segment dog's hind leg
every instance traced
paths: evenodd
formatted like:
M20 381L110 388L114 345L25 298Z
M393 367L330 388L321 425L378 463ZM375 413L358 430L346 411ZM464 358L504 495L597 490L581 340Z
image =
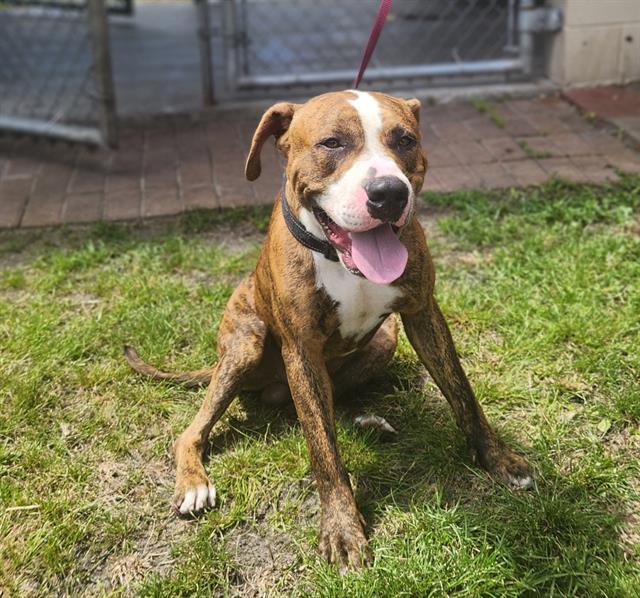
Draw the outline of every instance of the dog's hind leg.
M362 387L383 375L387 366L394 356L397 347L398 327L396 316L392 313L382 324L368 344L361 350L356 353L341 367L332 376L336 396L342 398L345 394L354 393L356 399L355 403L358 415L354 417L354 423L362 428L372 427L377 428L385 432L395 433L396 431L384 418L374 414L364 407L360 400Z
M371 340L364 348L355 353L336 371L331 374L336 396L339 396L354 389L358 388L381 375L393 357L397 348L398 326L396 316L392 314L384 321Z
M172 503L173 509L182 514L194 513L215 503L215 488L205 472L202 459L211 429L224 413L240 390L245 389L257 370L262 358L268 328L257 315L253 307L252 286L250 282L240 285L230 300L221 323L218 341L220 358L214 367L204 401L192 422L177 440L174 446L176 465L176 485Z

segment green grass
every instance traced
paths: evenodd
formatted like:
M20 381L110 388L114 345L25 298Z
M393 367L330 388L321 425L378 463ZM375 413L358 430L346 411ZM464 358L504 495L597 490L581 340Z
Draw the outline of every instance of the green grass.
M498 128L505 128L505 121L503 117L496 108L494 104L484 99L473 99L471 102L472 106L479 112L486 115ZM505 101L498 99L497 102Z
M194 415L203 393L143 380L125 367L120 346L131 341L145 358L171 368L196 368L214 360L216 331L224 305L235 284L255 263L268 214L263 210L191 214L176 222L139 227L101 224L90 229L0 233L0 587L9 595L108 595L177 596L243 594L346 596L635 596L640 582L639 466L640 448L640 178L625 176L618 183L599 188L557 182L529 190L424 195L439 217L425 224L438 271L437 292L468 373L490 419L501 434L526 454L537 470L537 485L531 492L510 491L470 465L446 403L426 377L404 337L387 378L357 398L366 409L384 417L400 432L394 440L350 425L355 408L344 402L337 409L341 454L351 474L376 560L369 570L340 577L316 555L318 504L303 438L292 408L268 409L251 396L241 397L214 431L207 468L217 482L220 506L194 522L175 520L168 510L173 478L169 446Z
M538 160L547 159L553 157L552 153L548 151L543 151L537 150L529 145L525 140L519 140L518 144L529 158Z

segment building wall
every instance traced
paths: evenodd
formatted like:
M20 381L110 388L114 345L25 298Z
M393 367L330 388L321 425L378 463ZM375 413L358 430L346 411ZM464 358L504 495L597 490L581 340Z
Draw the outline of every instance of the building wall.
M564 24L563 31L551 37L547 73L551 80L563 86L584 86L601 84L622 83L640 79L640 0L550 0L547 4L562 8L564 15Z

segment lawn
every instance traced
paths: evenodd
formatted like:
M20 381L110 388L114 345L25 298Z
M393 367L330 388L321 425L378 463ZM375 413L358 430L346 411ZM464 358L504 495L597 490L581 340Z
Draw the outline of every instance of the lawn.
M126 367L121 345L131 341L145 358L169 368L198 368L215 360L216 326L233 287L254 265L268 216L266 209L194 214L170 222L0 233L0 595L135 595L504 596L636 596L640 581L640 178L625 176L607 187L590 187L557 182L521 191L426 194L421 211L438 270L437 294L476 392L495 428L530 458L538 475L533 491L510 491L470 464L448 407L403 338L387 377L337 407L340 448L367 524L376 565L364 572L341 577L317 556L318 502L303 438L292 407L269 409L250 396L241 396L213 432L207 468L218 486L218 507L197 520L177 520L168 509L173 480L170 446L195 413L204 392L141 379ZM352 417L364 410L385 417L399 432L394 438L352 426Z

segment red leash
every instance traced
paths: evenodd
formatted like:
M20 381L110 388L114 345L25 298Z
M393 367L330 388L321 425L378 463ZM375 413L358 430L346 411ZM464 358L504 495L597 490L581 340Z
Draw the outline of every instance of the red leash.
M392 0L381 0L375 20L364 52L359 70L352 87L357 90L374 50L392 4Z

